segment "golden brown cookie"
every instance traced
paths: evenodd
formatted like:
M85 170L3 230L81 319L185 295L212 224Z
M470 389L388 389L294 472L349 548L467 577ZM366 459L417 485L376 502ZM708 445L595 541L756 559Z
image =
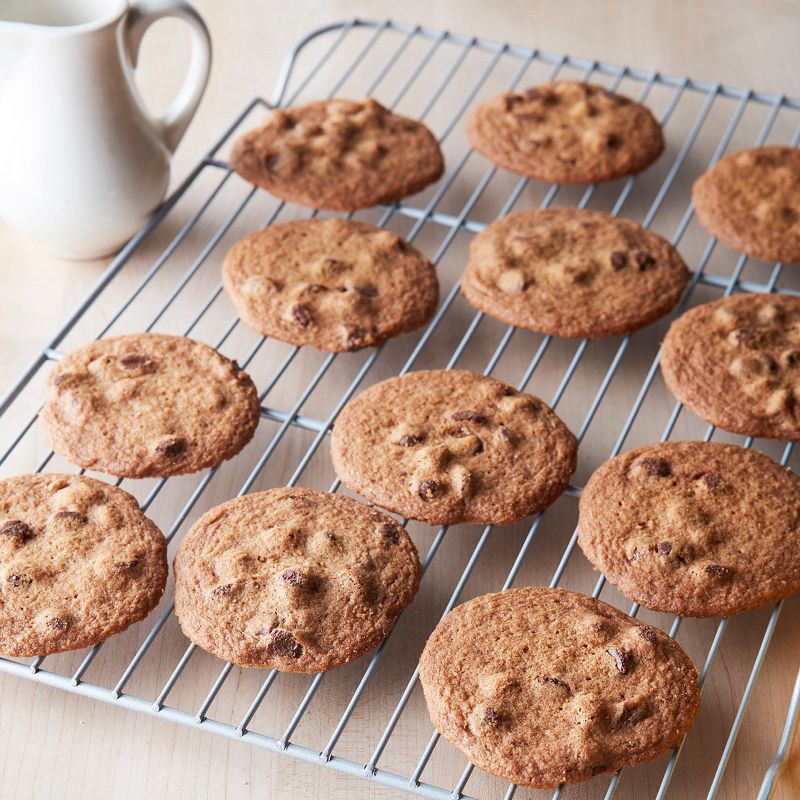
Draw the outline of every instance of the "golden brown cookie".
M528 587L480 596L455 608L433 631L420 660L420 677L431 718L438 731L480 768L507 781L526 786L554 787L563 782L572 783L652 759L678 745L692 724L699 706L698 674L687 655L669 636L596 599L559 589Z
M223 283L241 318L258 332L297 345L308 345L331 352L357 350L414 330L426 324L434 314L438 303L439 289L434 267L427 258L394 233L355 220L318 218L281 223L249 236L235 245L226 256L223 266Z
M468 119L467 136L472 147L496 165L528 177L560 184L588 183L609 180L641 171L652 163L663 151L664 141L661 127L647 107L622 95L610 92L601 86L573 81L558 81L537 86L518 92L507 92L491 98L475 108Z
M444 169L443 158L435 137L423 123L393 113L371 98L361 101L334 99L317 101L301 106L275 110L269 114L262 126L243 135L234 144L231 155L231 167L245 179L285 201L319 209L350 211L400 200L419 191L439 179Z
M205 650L244 667L273 668L290 672L318 672L344 665L374 648L389 634L402 610L412 601L420 582L421 568L415 547L405 531L394 519L352 499L308 489L278 488L237 498L211 509L195 523L182 541L174 562L176 612L185 635Z
M557 415L538 398L522 393L497 380L462 370L415 371L374 385L349 402L339 415L333 431L331 453L335 470L344 483L370 501L409 518L436 524L476 523L487 524L508 524L546 508L563 492L576 466L577 441Z
M699 221L711 234L733 249L759 259L791 263L800 262L800 148L771 146L750 149L728 154L696 181L693 188L693 199Z
M693 308L673 322L664 341L661 362L662 374L668 387L676 397L701 418L726 430L746 435L792 440L800 438L800 297L769 294L743 294L725 298Z
M687 283L689 272L679 253L664 239L631 221L600 212L568 207L515 212L494 222L472 240L469 263L462 278L461 291L473 306L505 323L556 336L596 338L632 332L662 317L676 305Z
M66 355L48 375L49 394L40 417L47 438L54 451L76 465L114 475L139 478L190 473L216 465L238 453L253 437L260 415L257 392L251 378L235 363L205 344L183 337L149 333L141 333L94 341Z
M160 531L141 511L135 498L118 488L85 476L43 473L0 480L0 653L16 657L39 656L92 646L147 616L162 596L167 578L166 542Z
M586 556L626 596L646 607L683 616L727 616L778 601L800 589L800 478L762 454L733 445L696 441L658 443L629 451L603 464L590 478L581 496L578 543Z

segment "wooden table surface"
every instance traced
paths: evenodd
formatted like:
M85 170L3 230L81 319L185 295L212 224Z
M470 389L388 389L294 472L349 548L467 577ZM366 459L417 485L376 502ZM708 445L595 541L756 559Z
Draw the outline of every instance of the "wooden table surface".
M776 0L648 2L552 0L455 0L355 1L293 0L287 3L194 1L210 29L216 49L208 92L173 161L173 185L177 184L251 97L271 94L284 53L295 40L315 26L356 15L377 18L387 16L440 28L678 74L800 96L800 57L797 46L800 5ZM388 797L401 795L383 788L149 717L6 676L0 677L0 796L20 798L243 798ZM40 350L103 271L107 261L73 263L57 260L0 222L0 395ZM800 657L800 604L796 597L785 605L720 797L751 798L773 753ZM675 798L699 797L693 775L702 771L706 788L723 744L718 732L729 727L768 615L766 610L734 619L704 697L704 711L673 785ZM179 23L163 22L146 38L139 77L144 96L158 109L166 105L185 67L188 38ZM383 726L409 673L402 646L388 650L385 683L368 694L369 710L355 718L344 744L353 754ZM464 549L441 557L399 639L418 650L447 596L464 565ZM467 592L471 595L494 588L520 543L524 528L501 538ZM329 731L360 673L352 671L331 679L314 703L321 731ZM420 728L399 729L392 747L399 762L418 756L429 734L417 690L409 712L420 719ZM150 671L162 680L186 645L174 624L164 631L168 641L155 651ZM464 765L452 750L440 746L424 780L451 785ZM715 624L710 621L693 626L681 640L696 660L702 658ZM235 709L261 682L251 673L238 677L220 703ZM277 716L295 706L306 686L281 685L269 702ZM207 687L220 668L219 661L194 658L186 681ZM775 796L786 799L800 796L800 759L795 755ZM618 796L651 797L661 772L643 772ZM566 541L543 551L544 569L525 572L520 582L545 582ZM222 479L209 498L217 502L236 490L236 474ZM308 485L323 485L330 468L319 459L311 467ZM309 441L300 436L282 457L288 471ZM564 796L601 798L605 785L596 782ZM584 564L570 583L589 592L594 580ZM532 353L510 355L509 375L519 374ZM116 663L112 656L97 669L113 671L141 638L141 631ZM467 789L498 797L499 784L480 784L480 778ZM421 550L431 542L431 534L420 526L414 532ZM619 427L610 408L606 453ZM461 331L441 339L448 356ZM155 245L140 255L142 265L160 252ZM701 435L703 428L687 423L684 434ZM276 399L293 397L291 379ZM571 509L554 513L554 520L571 520ZM344 374L333 378L332 391L351 377ZM179 501L165 500L160 513L167 514ZM44 449L36 440L30 444L31 458ZM472 548L479 532L463 533ZM273 484L288 477L279 470L270 478ZM566 399L563 411L569 420L572 400ZM479 354L466 365L481 369ZM194 698L190 685L176 690ZM609 591L609 599L622 604L620 596ZM594 464L602 459L598 443Z

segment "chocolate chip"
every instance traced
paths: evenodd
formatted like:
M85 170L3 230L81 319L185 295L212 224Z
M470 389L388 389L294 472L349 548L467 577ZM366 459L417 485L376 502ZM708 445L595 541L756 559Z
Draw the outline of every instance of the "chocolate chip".
M352 328L347 333L345 345L348 351L353 351L361 349L367 344L365 331L359 328Z
M672 548L672 544L667 541L661 541L657 546L657 552L663 555L667 555L671 552Z
M484 721L490 725L495 726L499 724L501 720L501 715L492 707L487 707L487 708L484 714Z
M362 287L353 287L353 290L365 297L374 297L378 295L378 289L371 285L367 285Z
M656 264L655 260L648 252L639 250L634 255L635 261L641 271L645 271Z
M437 496L441 489L440 485L436 480L422 480L418 488L418 495L425 501L430 500Z
M532 87L525 90L522 94L523 98L528 101L538 100L542 95L540 90L536 87Z
M228 583L215 587L212 591L212 595L216 597L225 597L231 594L232 588L232 583Z
M670 475L671 471L669 465L665 460L658 458L643 458L640 463L643 469L648 476L657 477L666 477Z
M146 356L135 354L130 354L120 358L120 363L123 368L128 369L150 368L155 366L155 362L153 360Z
M381 534L393 544L398 544L400 540L400 531L397 525L390 523L384 523L381 528Z
M178 457L187 450L187 443L185 439L174 437L160 442L155 448L156 453L172 458Z
M449 433L452 437L457 438L463 438L471 435L470 431L463 427L459 426L460 427L452 429Z
M557 157L560 162L568 166L574 166L578 160L573 157L564 157L559 155Z
M302 327L307 327L311 321L311 311L308 305L304 304L296 304L291 310L293 321Z
M487 419L486 416L475 411L465 410L467 411L459 411L452 414L451 418L456 421L472 421L481 424L486 423Z
M336 273L347 271L351 267L348 263L338 259L326 257L323 262L328 269ZM343 287L340 291L347 291L347 287Z
M643 625L637 628L638 634L644 639L654 644L657 642L657 635L655 629L647 625Z
M778 372L779 368L778 364L774 358L770 355L766 353L759 353L759 359L769 372L774 374L774 373Z
M559 96L552 92L547 92L542 94L542 99L545 106L551 107L557 105L560 101Z
M278 164L280 160L280 155L276 153L270 153L265 157L264 162L265 168L269 171L274 171Z
M706 486L710 488L717 488L723 484L723 480L722 476L718 473L714 472L710 472L703 475L702 479Z
M617 135L612 133L606 137L606 146L612 149L615 149L621 146L622 142L621 138Z
M75 376L69 373L60 373L53 378L52 382L54 386L58 386L70 380Z
M730 578L733 573L733 569L717 564L710 564L705 567L705 572L710 576L724 580Z
M337 544L338 542L338 538L335 533L328 531L324 533L324 535L332 544Z
M472 454L475 455L482 453L484 450L484 446L482 440L478 437L476 437L475 447Z
M7 577L7 582L13 587L17 588L30 586L32 583L32 579L24 575L12 574Z
M121 570L131 570L140 564L139 559L134 559L129 561L116 561L113 565L116 569Z
M292 635L289 631L279 629L275 629L271 634L271 640L267 648L267 652L272 655L289 658L298 659L303 655L303 647Z
M402 437L397 443L399 445L405 447L411 447L416 445L421 442L421 438L411 434L407 434Z
M22 543L33 537L34 533L32 529L27 524L20 520L11 520L0 525L0 535L5 535L19 543Z
M288 569L279 575L283 582L296 587L303 587L306 585L307 581L306 577L296 570Z
M744 345L746 346L754 343L757 337L756 330L751 326L742 326L732 332L735 340L738 345Z
M597 765L593 765L591 769L591 773L593 776L608 771L608 766L604 764L599 764Z
M628 673L633 666L634 659L633 654L629 651L614 647L610 647L606 652L614 659L617 670L624 675Z
M796 351L791 351L784 356L784 360L787 366L794 367L800 364L800 351L794 350Z
M68 625L67 621L61 618L57 617L53 617L47 621L46 625L51 628L55 630L62 631L67 629Z
M612 268L617 271L623 269L627 263L627 254L622 251L612 251L610 255L610 260Z
M625 705L618 719L613 727L615 730L634 725L650 717L652 712L646 700L638 704Z

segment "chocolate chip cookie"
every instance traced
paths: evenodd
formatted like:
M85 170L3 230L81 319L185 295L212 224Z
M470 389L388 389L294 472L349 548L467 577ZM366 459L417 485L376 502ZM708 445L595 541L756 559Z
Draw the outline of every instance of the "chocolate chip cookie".
M259 402L253 381L238 365L205 344L184 337L145 333L108 338L90 343L68 354L48 375L48 398L39 417L52 449L74 464L113 475L137 478L183 474L214 466L238 453L252 438L260 417Z
M389 634L402 610L412 601L420 582L421 568L415 547L405 531L394 519L350 498L302 488L278 488L237 498L210 510L196 522L182 541L174 563L176 612L184 633L199 646L221 658L245 667L271 668L291 672L318 672L344 665L377 646Z
M556 208L517 212L495 221L471 241L469 263L461 281L462 293L474 307L506 323L557 336L596 338L632 332L662 317L676 305L688 281L689 272L679 253L664 239L633 222L603 213L573 208Z
M349 402L340 413L333 431L331 450L335 470L344 483L370 501L404 516L434 524L478 523L485 524L508 524L546 508L563 492L576 466L577 441L557 415L538 398L519 392L498 380L462 370L434 370L409 373L374 385Z
M92 646L147 616L162 596L167 578L166 544L162 533L141 511L135 498L122 490L84 476L60 474L23 475L0 481L0 654L21 657L45 655Z
M733 249L759 259L792 263L800 262L800 148L771 146L744 150L727 155L695 182L693 189L693 199L699 221L711 234Z
M478 106L468 119L467 134L471 146L495 165L528 177L560 184L588 183L608 180L639 172L651 164L663 152L664 140L661 127L647 107L624 96L597 85L572 81L558 81L537 86L518 92L507 92L491 98Z
M223 266L223 283L242 319L260 333L297 345L308 345L331 352L354 350L377 345L387 339L419 328L430 320L438 305L439 289L435 271L429 260L394 233L358 221L335 218L292 221L274 225L237 243L226 256Z
M653 444L627 452L603 464L590 478L581 496L578 543L591 563L628 597L646 607L683 616L727 616L778 601L800 589L800 478L760 453L733 445L694 441Z
M438 731L480 768L507 781L526 786L549 787L586 780L595 775L653 759L679 743L692 724L699 706L698 673L683 650L663 632L637 621L609 605L589 597L558 589L528 587L480 596L455 608L433 631L420 660L420 677L431 718Z
M661 362L662 374L668 387L676 397L701 418L728 431L752 436L794 440L800 438L800 297L769 294L743 294L725 298L693 308L673 322L664 341Z
M232 169L249 181L285 201L319 209L351 211L379 204L396 202L423 189L440 178L444 169L444 161L436 139L423 123L393 113L371 98L361 101L334 99L311 102L307 105L276 110L269 114L262 126L243 135L234 144L230 160Z

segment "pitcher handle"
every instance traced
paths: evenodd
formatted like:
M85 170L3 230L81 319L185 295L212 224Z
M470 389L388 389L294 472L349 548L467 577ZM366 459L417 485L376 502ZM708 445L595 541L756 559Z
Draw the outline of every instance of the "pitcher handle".
M183 0L137 0L131 3L122 31L122 37L132 69L136 67L142 38L151 24L164 17L180 18L189 24L192 35L191 59L185 80L168 110L162 117L152 120L155 128L168 150L174 151L182 138L200 102L208 80L211 62L211 42L208 30L203 20L195 9Z

